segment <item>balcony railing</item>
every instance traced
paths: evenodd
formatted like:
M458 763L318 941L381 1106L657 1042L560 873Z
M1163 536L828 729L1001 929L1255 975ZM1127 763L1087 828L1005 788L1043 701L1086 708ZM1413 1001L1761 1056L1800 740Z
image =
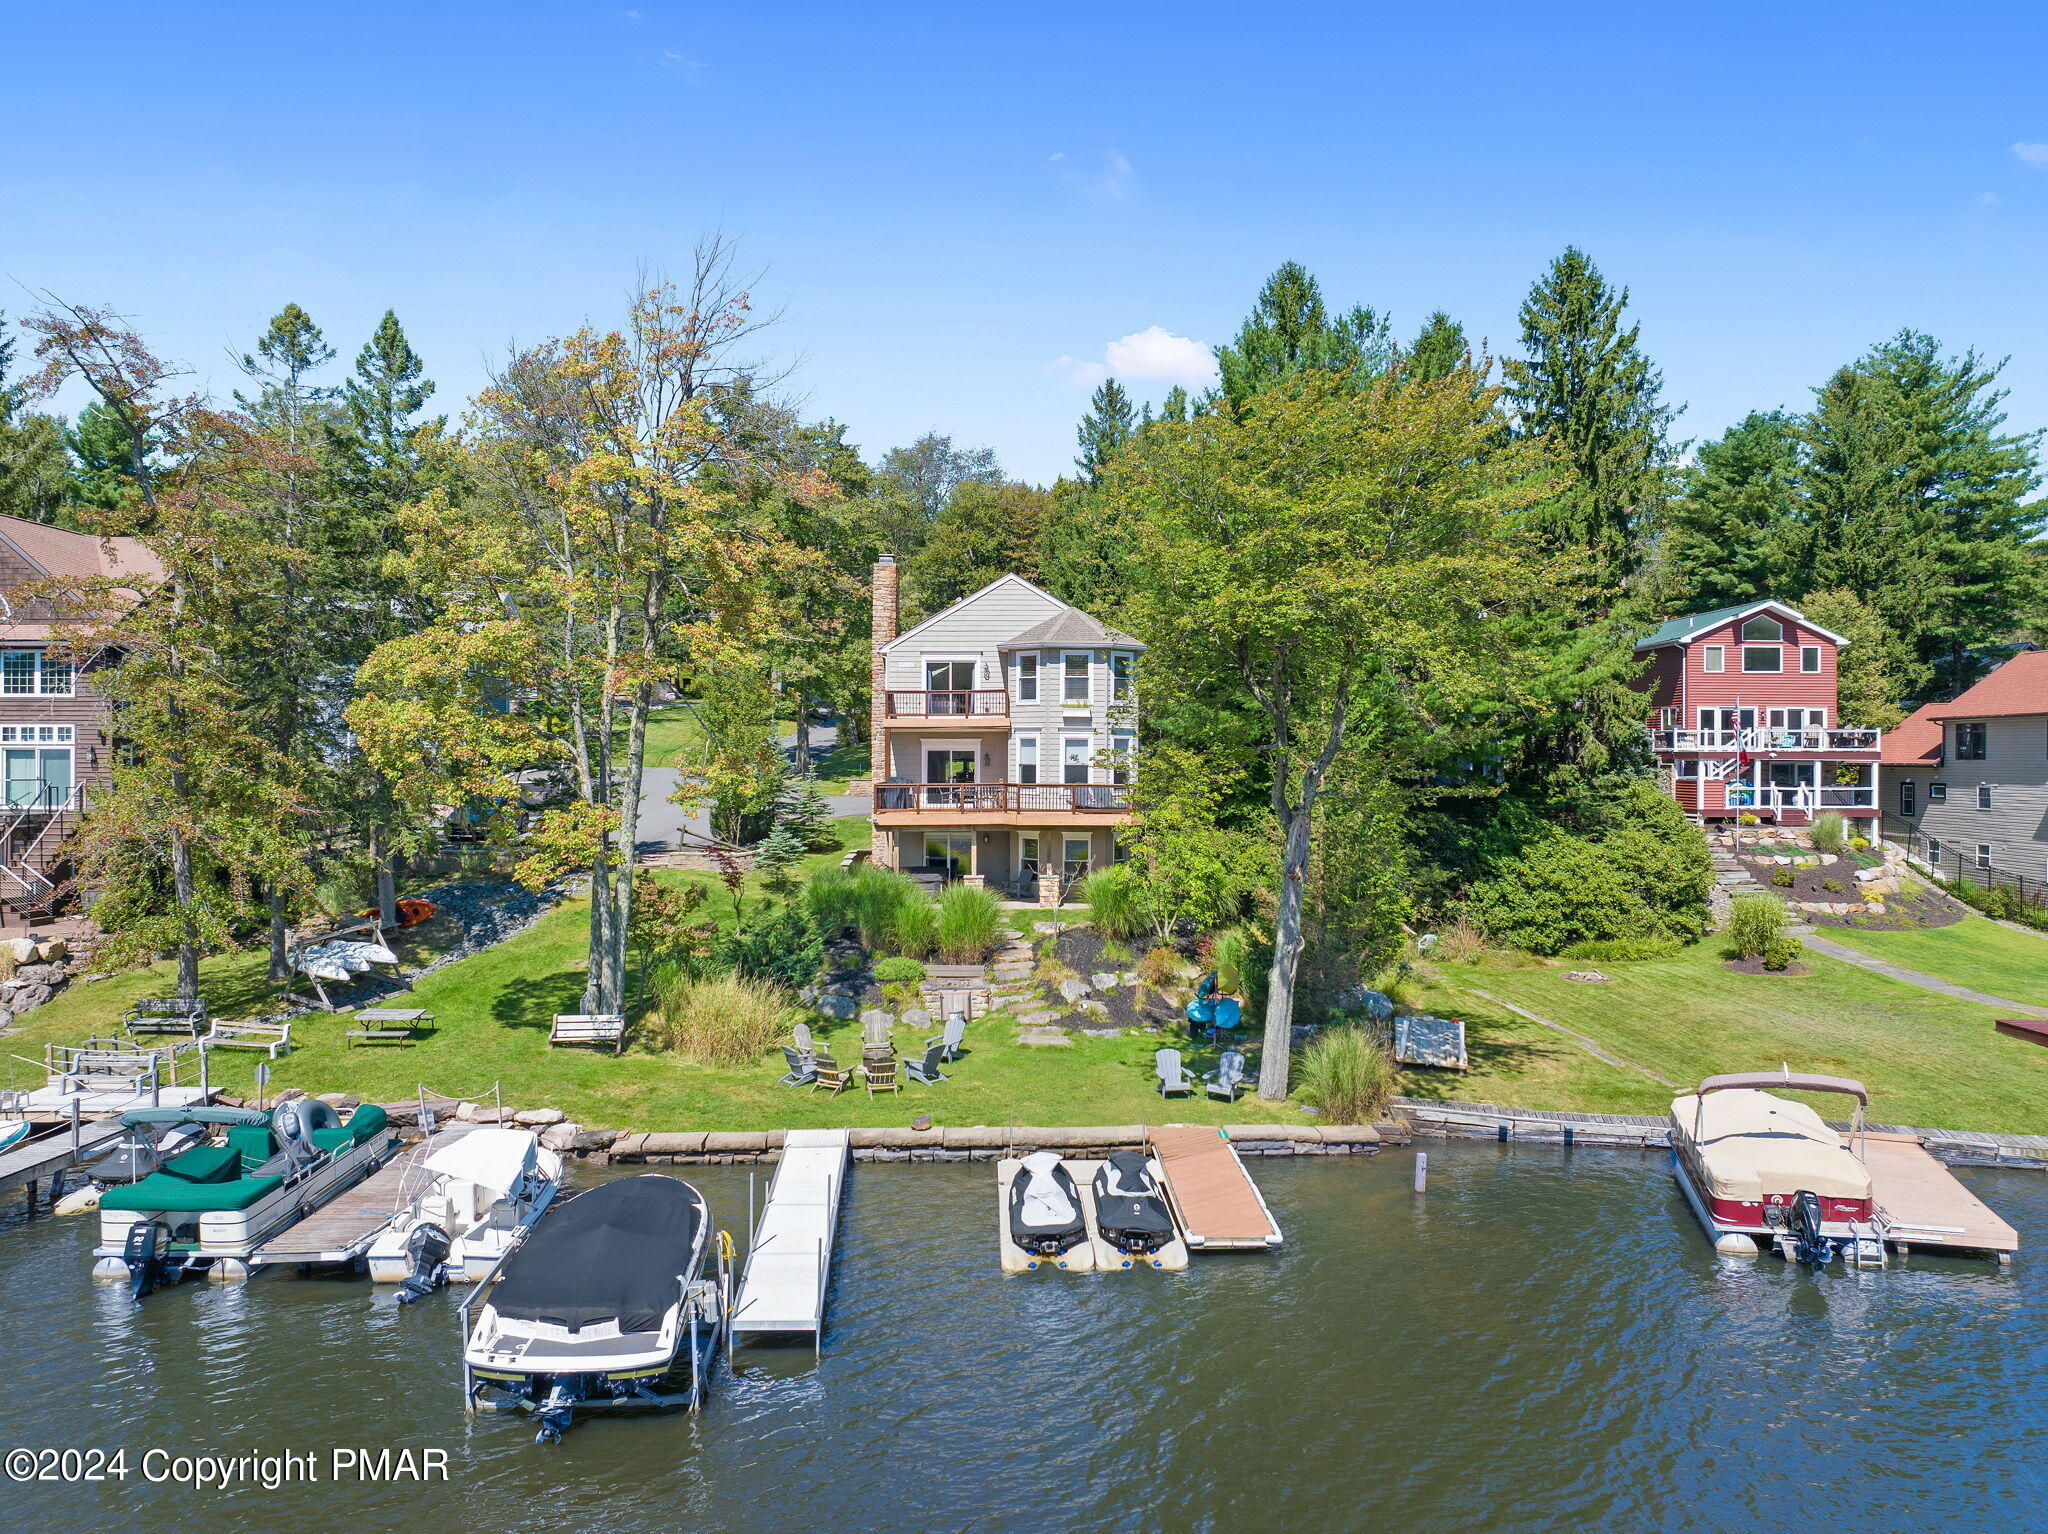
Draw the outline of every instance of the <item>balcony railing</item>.
M875 803L877 812L927 810L949 811L962 814L1047 811L1054 812L1115 813L1130 809L1128 786L1111 784L1023 784L996 782L950 782L942 783L885 783L875 786Z
M1740 730L1652 730L1654 748L1667 751L1815 751L1874 752L1880 749L1882 732L1873 728L1850 728L1792 729L1766 726Z
M1736 809L1782 809L1812 812L1829 809L1877 808L1876 786L1753 786L1730 782L1725 789L1725 801L1728 807Z
M977 690L891 691L887 692L887 712L889 717L908 719L994 717L1006 717L1009 713L1007 692L1002 689Z

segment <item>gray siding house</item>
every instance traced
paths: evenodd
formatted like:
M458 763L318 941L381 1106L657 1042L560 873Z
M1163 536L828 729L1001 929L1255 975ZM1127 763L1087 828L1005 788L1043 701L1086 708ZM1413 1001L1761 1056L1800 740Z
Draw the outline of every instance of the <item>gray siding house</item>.
M2048 880L2048 651L2030 651L2017 654L1953 701L1924 705L1886 737L1881 767L1882 822L1887 830L1918 832L1926 859L1946 874L1999 874L2035 881Z
M1127 785L1136 748L1136 666L1145 646L1016 575L1005 575L899 635L896 562L887 556L874 567L871 747L874 805L872 855L876 863L940 882L958 880L994 887L1014 897L1050 903L1090 870L1116 860L1116 830L1130 819Z

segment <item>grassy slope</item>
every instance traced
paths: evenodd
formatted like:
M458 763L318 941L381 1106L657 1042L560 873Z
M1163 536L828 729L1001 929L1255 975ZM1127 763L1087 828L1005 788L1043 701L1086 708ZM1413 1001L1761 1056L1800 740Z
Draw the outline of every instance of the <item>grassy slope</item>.
M1858 928L1828 928L1821 935L1867 954L1968 988L2048 1007L2048 939L2013 930L1974 914L1953 926L1902 931L1871 931Z
M2039 1132L2048 1084L2048 1050L1994 1034L1991 1010L1929 993L1814 953L1806 958L1814 973L1792 977L1740 975L1723 968L1718 944L1709 941L1672 958L1636 963L1602 963L1610 984L1567 983L1564 963L1517 970L1443 964L1439 1004L1485 1006L1443 986L1473 985L1600 1040L1614 1053L1684 1083L1720 1072L1768 1068L1778 1063L1861 1078L1873 1091L1872 1114L1881 1121L2010 1132ZM1607 1109L1618 1095L1640 1101L1637 1111L1654 1111L1669 1098L1638 1075L1625 1088L1584 1069L1547 1082L1519 1069L1511 1078L1457 1083L1443 1095L1486 1096L1520 1105Z
M650 714L645 747L647 764L652 767L673 767L684 749L701 741L702 733L694 709L680 705L657 708ZM862 745L836 748L814 754L813 765L817 789L828 794L845 793L849 778L868 774L869 749ZM623 748L624 736L619 737Z
M1151 1087L1151 1039L1077 1039L1071 1048L1026 1048L1015 1043L1015 1022L997 1017L969 1027L970 1054L953 1068L949 1082L870 1100L864 1090L836 1098L778 1087L781 1056L740 1071L701 1067L633 1046L621 1057L547 1045L552 1015L574 1009L583 985L588 903L578 899L557 908L520 936L427 976L400 1004L424 1007L438 1019L433 1033L413 1048L346 1047L347 1017L311 1014L294 1019L294 1051L272 1067L272 1086L351 1091L379 1101L411 1096L421 1084L449 1095L487 1097L496 1081L514 1106L557 1106L582 1122L618 1128L711 1129L904 1124L921 1111L943 1124L1085 1124L1153 1121L1226 1122L1300 1118L1299 1109L1177 1099L1165 1110ZM121 1010L134 996L168 991L168 965L72 989L36 1013L4 1045L20 1055L39 1059L43 1041L111 1032ZM221 1016L260 1014L268 997L260 953L206 961L203 991ZM250 1090L255 1053L216 1051L214 1081L239 1096ZM664 881L702 883L712 890L706 911L730 925L731 898L712 875L662 870ZM858 1057L860 1025L819 1023L813 1031L845 1058ZM833 823L845 846L864 840L868 822L853 817ZM923 1036L898 1029L899 1052L918 1050ZM837 862L837 850L816 855L813 867ZM40 1074L17 1063L24 1086ZM1213 1063L1190 1054L1197 1069Z

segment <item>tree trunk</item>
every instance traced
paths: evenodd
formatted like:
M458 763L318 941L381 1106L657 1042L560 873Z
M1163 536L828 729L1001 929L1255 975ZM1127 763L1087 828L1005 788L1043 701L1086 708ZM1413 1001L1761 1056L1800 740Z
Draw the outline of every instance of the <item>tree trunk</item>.
M171 851L174 896L180 909L182 934L177 953L177 996L185 1000L197 1000L199 996L199 950L197 924L190 915L196 896L190 849L182 836L174 836Z
M279 889L271 889L268 898L270 916L269 925L269 955L268 978L273 982L282 983L289 979L290 971L288 966L286 904L284 893Z
M369 838L369 849L374 869L374 901L380 923L387 928L396 927L399 921L395 895L394 854L387 844L381 826L372 826Z
M1310 843L1310 799L1305 793L1303 805L1286 821L1280 888L1275 922L1273 959L1268 974L1266 1016L1257 1092L1263 1100L1283 1100L1287 1095L1290 1066L1295 983L1304 946L1302 912Z
M794 774L800 778L809 776L811 763L810 723L809 719L810 707L808 698L799 690L796 701L796 717L794 727L793 766Z

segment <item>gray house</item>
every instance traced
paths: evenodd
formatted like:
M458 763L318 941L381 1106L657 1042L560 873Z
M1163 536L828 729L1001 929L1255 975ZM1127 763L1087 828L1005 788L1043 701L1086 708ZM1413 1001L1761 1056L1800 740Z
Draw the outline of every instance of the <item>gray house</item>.
M1130 819L1127 785L1135 752L1136 664L1145 646L1014 574L1003 576L899 635L896 564L887 556L874 567L871 744L874 861L937 881L963 880L1049 904L1060 889L1117 857L1116 830Z
M2037 882L2048 878L2048 650L2018 653L1952 702L1923 705L1885 739L1881 765L1882 813L1885 830L1919 832L1925 857L1951 878L1960 872L2007 875Z

